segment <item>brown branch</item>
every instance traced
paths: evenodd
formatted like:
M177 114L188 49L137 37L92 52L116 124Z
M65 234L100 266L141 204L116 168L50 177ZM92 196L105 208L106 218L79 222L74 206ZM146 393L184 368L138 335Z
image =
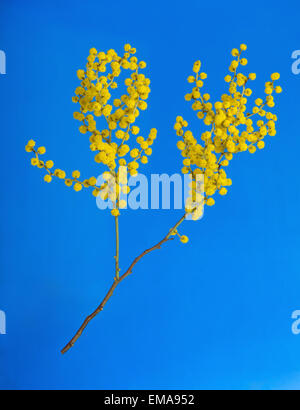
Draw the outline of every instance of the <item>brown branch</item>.
M88 325L104 308L106 304L112 296L115 290L120 283L132 273L133 269L138 262L145 256L155 250L160 249L163 244L171 240L172 240L171 236L186 218L185 214L176 225L171 229L166 237L165 237L158 243L152 247L146 250L141 254L137 257L134 260L126 272L119 278L115 277L114 282L107 294L101 303L98 307L92 314L87 317L75 335L67 345L62 349L61 353L64 354L70 349L71 349L80 337Z

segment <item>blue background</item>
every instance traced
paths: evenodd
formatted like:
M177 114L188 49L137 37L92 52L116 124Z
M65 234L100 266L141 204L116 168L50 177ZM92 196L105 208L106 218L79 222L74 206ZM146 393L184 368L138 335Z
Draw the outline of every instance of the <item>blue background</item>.
M7 54L7 75L0 75L1 151L1 249L0 308L7 314L7 335L0 337L0 388L8 389L298 389L300 385L300 336L291 334L292 312L300 308L299 239L299 153L300 149L299 118L300 75L291 74L291 53L299 48L299 3L293 0L281 3L254 1L248 2L153 1L110 2L96 1L32 1L2 0L0 6L0 48ZM277 100L278 132L265 149L254 156L244 153L231 163L230 174L234 182L229 195L218 199L216 207L206 210L204 219L197 223L186 222L183 230L191 239L186 246L176 241L144 259L117 292L103 313L91 325L76 346L64 358L59 352L81 323L84 317L96 307L112 282L114 246L113 220L108 212L99 212L92 197L88 192L75 193L59 181L49 185L43 182L43 172L30 166L30 155L24 152L24 145L30 137L47 147L47 157L67 171L78 169L87 177L98 172L86 138L80 134L72 116L75 106L70 100L77 85L76 70L84 66L89 49L94 46L99 50L115 49L120 52L127 41L137 48L139 57L149 63L147 73L153 83L148 107L140 124L145 133L152 127L158 127L159 133L151 163L143 169L148 173L177 173L182 165L173 128L175 117L180 114L191 120L193 113L183 97L189 88L186 80L196 59L201 59L209 76L205 88L217 99L225 89L224 79L230 60L230 50L242 43L248 44L249 70L259 74L254 89L256 97L263 97L264 83L272 72L279 71L284 92ZM121 263L124 270L136 255L162 237L181 215L181 211L127 211L121 219Z

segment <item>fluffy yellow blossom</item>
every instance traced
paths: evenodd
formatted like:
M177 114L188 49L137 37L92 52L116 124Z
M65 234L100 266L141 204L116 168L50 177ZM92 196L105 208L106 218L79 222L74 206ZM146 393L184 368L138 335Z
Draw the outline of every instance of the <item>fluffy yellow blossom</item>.
M136 49L127 43L124 48L125 52L120 57L115 50L111 49L106 52L98 52L96 48L91 48L87 61L86 67L77 71L77 76L80 82L75 91L75 96L71 99L74 103L79 104L79 108L73 115L75 120L80 122L79 131L84 135L88 135L88 141L96 163L106 167L108 175L116 182L119 172L119 167L128 165L129 174L136 177L140 164L148 164L148 158L152 153L152 148L150 148L157 136L157 129L151 129L147 138L139 136L140 128L136 123L139 119L141 111L147 109L147 102L150 92L150 80L142 72L148 65L143 61L139 62L136 56ZM95 176L79 182L80 171L72 171L72 177L67 178L65 171L57 169L53 173L51 170L54 165L53 161L42 162L38 157L46 152L45 146L35 149L36 141L30 140L24 148L35 155L31 162L33 166L46 169L47 174L44 179L49 182L55 177L65 180L66 186L73 186L74 190L78 192L85 188L93 187L92 195L98 196L103 189L103 197L110 199L116 209L120 206L119 196L122 191L122 183L107 184L101 187L96 187L97 181ZM112 96L114 90L118 89L122 82L125 84L125 93L116 97ZM122 80L122 71L129 73ZM101 129L97 129L100 121L101 121Z
M225 170L236 154L247 151L253 154L259 149L263 149L265 145L264 138L276 135L276 126L277 116L267 109L275 107L274 93L282 93L281 87L273 84L281 77L278 73L273 73L270 81L266 82L265 87L266 96L264 100L260 98L255 98L255 106L249 110L247 106L253 93L252 89L248 87L248 82L256 80L256 73L251 73L247 75L237 71L239 67L248 65L248 60L241 55L247 48L246 44L241 44L240 49L234 48L231 53L234 58L229 67L230 75L225 76L225 81L228 85L228 92L222 94L220 99L213 104L208 93L202 93L203 81L204 77L200 72L201 65L198 60L194 65L193 70L195 76L188 77L188 83L193 85L190 93L186 95L185 99L190 102L198 118L204 122L204 129L199 138L188 129L188 123L181 116L177 117L174 128L179 139L177 146L183 158L182 174L191 174L192 181L196 180L196 175L202 175L204 179L204 203L212 207L215 203L214 197L217 192L223 196L227 194L228 188L232 183ZM192 188L190 200L198 193ZM199 212L201 203L196 211ZM259 117L255 122L255 116Z
M75 169L68 178L66 171L54 167L53 160L43 161L39 157L47 152L44 146L36 148L36 142L30 139L24 149L32 154L31 165L45 171L44 182L49 183L55 178L62 179L67 187L72 187L77 192L90 188L93 196L111 201L111 213L115 221L116 248L114 282L98 308L86 318L79 330L61 352L66 353L74 344L81 335L88 324L104 307L113 294L117 286L132 273L135 266L144 256L159 248L177 235L183 244L189 243L189 238L185 235L180 235L179 228L188 216L195 221L203 216L204 205L211 207L215 205L215 195L226 196L233 181L227 175L227 168L236 155L247 151L252 154L265 147L265 138L276 135L277 116L270 110L275 107L274 95L282 93L282 88L275 83L281 76L276 72L271 75L271 81L265 82L265 98L253 98L253 91L248 82L256 79L256 73L244 74L239 70L248 64L248 60L241 55L248 49L245 44L233 49L228 73L225 78L226 90L217 101L213 102L210 94L203 91L207 74L201 70L201 61L196 61L193 66L193 72L188 78L191 89L184 99L189 102L198 119L202 120L203 128L200 133L195 134L188 128L190 124L181 116L177 116L174 128L178 137L177 146L182 157L182 173L188 175L189 183L189 196L186 201L184 214L181 218L162 240L136 257L128 269L120 275L119 258L120 254L119 239L119 220L120 210L127 207L127 195L130 191L127 174L123 173L124 167L128 167L130 176L137 176L141 164L147 164L152 152L152 146L157 136L157 129L151 129L147 138L137 124L142 111L148 108L147 102L150 92L150 81L141 71L148 65L143 61L138 61L135 48L126 43L123 56L119 56L115 50L111 49L106 52L91 48L85 68L77 71L77 76L80 82L71 101L80 105L73 118L80 122L79 132L87 136L90 149L93 153L95 162L103 167L101 186L97 186L97 179L93 176L80 181L81 173ZM123 95L112 96L119 87L121 75L124 71L130 73L122 81L125 86ZM254 99L254 106L249 106L250 97Z
M38 153L38 154L42 155L46 153L46 151L45 147L39 147L37 151Z
M189 242L189 238L187 236L183 235L183 237L182 235L180 239L181 241L181 242L185 244Z
M72 172L72 176L75 180L76 179L80 178L80 172L78 171L74 171Z
M45 182L50 183L52 180L52 176L48 174L44 176L44 178Z

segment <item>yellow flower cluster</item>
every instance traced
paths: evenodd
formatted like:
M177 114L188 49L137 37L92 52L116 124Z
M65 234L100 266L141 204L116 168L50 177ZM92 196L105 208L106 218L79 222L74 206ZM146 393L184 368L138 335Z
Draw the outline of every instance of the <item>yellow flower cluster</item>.
M94 187L93 194L112 201L114 208L111 213L115 216L119 216L119 209L124 207L124 202L120 198L121 193L128 194L130 190L127 184L127 180L124 176L120 177L121 169L126 167L131 176L137 176L140 164L148 164L148 159L152 154L152 145L157 136L157 129L152 129L146 138L140 135L140 128L135 124L140 112L147 109L147 101L150 91L150 80L139 71L146 68L146 63L137 59L136 55L136 49L127 43L124 48L125 52L122 57L117 54L115 50L109 50L105 53L92 48L87 59L86 70L77 70L77 76L81 82L75 91L75 95L72 100L80 105L80 111L74 113L74 118L82 123L79 129L82 134L89 134L90 150L95 153L95 163L106 165L107 169L103 174L104 182L101 187L96 187L96 177L83 181L79 181L80 173L74 170L71 178L66 178L66 173L61 170L50 171L54 164L50 161L45 163L39 159L39 155L45 152L45 148L36 150L34 141L29 141L26 147L27 152L32 152L36 155L31 164L46 169L47 173L45 177L45 182L51 182L53 176L64 179L67 186L73 186L76 191L80 191L84 187ZM122 69L132 73L124 81L125 86L124 93L121 97L112 99L111 92L119 87L118 82ZM105 122L105 128L101 127L101 132L97 128L97 120L101 116Z
M45 169L47 174L43 177L45 182L50 183L54 176L58 178L65 181L65 185L69 187L73 187L76 192L81 191L83 187L88 188L93 187L93 195L98 196L100 189L99 187L96 187L97 180L94 176L82 181L79 180L80 176L80 172L76 170L72 172L72 177L68 178L67 179L66 172L60 169L54 169L54 162L50 160L48 161L42 161L39 156L46 153L45 147L36 148L36 141L30 140L25 147L26 151L35 154L31 161L32 166L36 166L41 169Z
M191 175L192 180L189 200L195 203L195 197L200 194L195 185L198 174L204 178L204 198L199 199L199 210L196 209L195 220L200 217L203 203L212 207L215 203L214 196L218 191L220 195L226 195L228 187L232 185L232 180L227 176L226 169L235 154L246 151L253 153L265 147L265 139L266 135L275 136L277 116L268 109L275 106L273 93L282 93L282 88L275 83L281 76L277 73L271 74L271 80L265 84L265 99L256 98L253 109L248 113L247 108L248 99L253 95L249 82L256 79L256 73L245 75L238 71L241 66L246 66L249 61L241 56L248 47L243 43L239 49L232 49L233 60L230 65L229 70L230 74L225 77L225 81L229 86L228 93L224 93L219 101L212 103L210 94L201 92L208 74L201 72L201 62L197 61L193 68L193 75L188 78L188 82L193 85L192 93L187 94L185 99L192 102L192 108L208 129L201 133L201 142L196 137L188 128L188 123L179 115L176 120L175 129L180 139L177 146L183 157L183 164L182 173ZM191 208L187 206L187 212L191 212ZM258 116L257 121L254 116Z

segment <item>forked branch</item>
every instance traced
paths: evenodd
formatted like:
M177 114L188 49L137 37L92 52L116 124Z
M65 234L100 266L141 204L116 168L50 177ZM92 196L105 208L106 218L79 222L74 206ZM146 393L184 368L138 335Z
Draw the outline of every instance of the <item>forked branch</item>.
M114 282L103 300L96 310L90 315L86 318L81 326L75 335L67 345L62 349L61 353L64 354L70 350L74 345L80 337L85 329L88 325L104 308L106 304L112 296L115 290L121 282L131 274L136 264L145 256L153 251L160 249L162 245L171 240L173 235L185 219L186 217L186 213L180 220L169 232L162 240L152 247L146 250L137 257L134 260L128 269L123 275L118 278L117 275L114 279Z

